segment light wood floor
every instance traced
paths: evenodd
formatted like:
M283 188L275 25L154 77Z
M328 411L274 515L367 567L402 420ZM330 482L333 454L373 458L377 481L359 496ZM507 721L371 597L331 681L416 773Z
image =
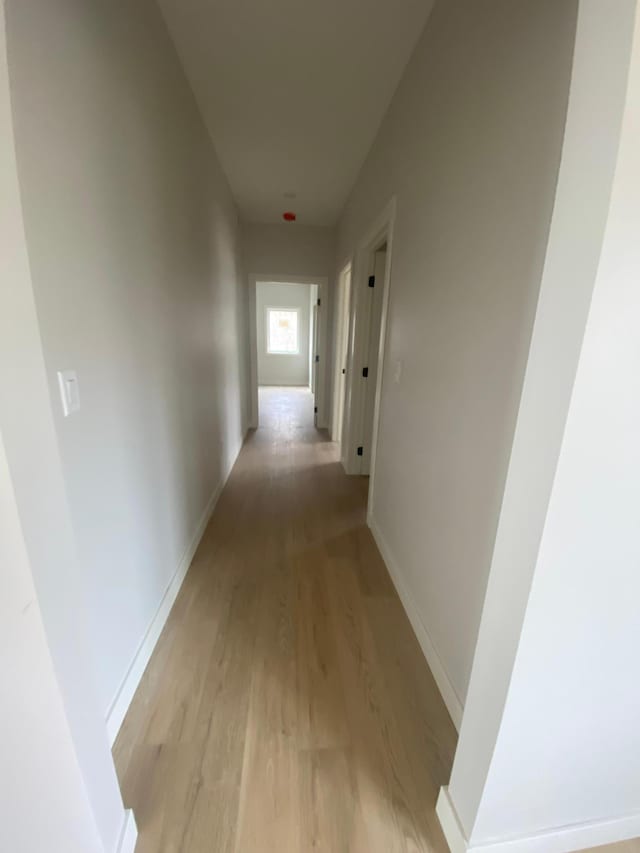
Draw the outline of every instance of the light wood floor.
M345 477L333 445L312 427L312 396L301 389L261 389L261 428L247 440L198 551L116 742L114 754L126 805L134 809L140 832L136 853L395 853L448 850L433 810L438 791L448 780L457 736L365 523L366 479ZM601 852L638 853L636 841Z
M114 754L126 805L134 809L140 832L137 853L393 853L397 851L447 851L434 811L438 788L447 782L456 741L455 731L365 523L366 479L345 477L334 446L312 427L312 396L302 389L261 389L261 428L247 440L198 551L116 742Z

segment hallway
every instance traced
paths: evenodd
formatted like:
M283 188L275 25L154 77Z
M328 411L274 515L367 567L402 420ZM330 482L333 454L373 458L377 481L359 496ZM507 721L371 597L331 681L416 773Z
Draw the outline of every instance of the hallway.
M448 780L457 736L365 522L366 480L344 475L334 445L313 427L312 397L306 389L260 388L261 427L247 438L114 746L114 754L126 806L134 808L140 833L136 853L295 853L314 850L335 853L390 853L394 851L445 851L446 846L433 809L440 786Z

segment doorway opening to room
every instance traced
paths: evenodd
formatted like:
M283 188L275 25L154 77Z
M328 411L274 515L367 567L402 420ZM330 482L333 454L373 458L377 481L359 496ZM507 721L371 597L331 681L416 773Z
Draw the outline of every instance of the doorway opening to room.
M341 460L347 474L369 477L367 511L371 518L375 492L375 463L379 429L386 333L390 288L391 251L395 214L395 202L392 198L360 243L353 260L353 266L347 264L344 268L338 284L339 303L337 307L335 353L337 363L334 375L334 422L332 426L341 439ZM393 380L400 381L399 369L396 365Z
M324 331L323 298L326 282L322 279L264 276L252 276L250 295L252 346L252 426L257 427L262 421L268 407L269 420L274 416L274 412L295 411L296 420L302 424L320 428L325 427L323 405L324 369Z

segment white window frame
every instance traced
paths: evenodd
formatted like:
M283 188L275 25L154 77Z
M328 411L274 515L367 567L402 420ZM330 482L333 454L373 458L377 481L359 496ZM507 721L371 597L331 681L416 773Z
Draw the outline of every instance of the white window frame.
M300 308L296 306L284 306L272 305L270 306L265 306L265 350L268 355L289 356L300 356ZM272 350L270 347L270 326L269 319L271 311L286 312L295 313L297 322L296 335L296 341L297 347L295 351L290 351Z

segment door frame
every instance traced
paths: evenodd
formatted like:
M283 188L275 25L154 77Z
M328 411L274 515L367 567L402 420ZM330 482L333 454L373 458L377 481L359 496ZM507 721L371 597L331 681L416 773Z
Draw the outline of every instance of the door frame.
M331 439L342 447L344 436L347 384L346 370L344 381L342 385L342 422L338 430L337 418L339 403L339 392L343 366L347 366L349 354L352 313L351 309L353 289L352 284L352 264L350 259L341 269L336 279L337 283L335 299L333 300L335 313L334 336L333 371L331 419ZM345 292L347 277L349 281L348 296ZM344 352L342 345L344 339Z
M258 282L309 285L318 285L318 297L321 301L318 325L318 350L319 360L317 365L315 403L318 409L316 423L318 428L327 428L327 400L325 391L327 360L327 328L328 278L315 276L297 276L274 274L252 273L248 275L249 287L249 319L250 365L249 387L250 399L250 428L257 429L259 425L257 325L257 286Z
M356 454L362 435L366 393L362 370L367 358L369 332L367 325L369 314L365 300L369 297L368 278L373 268L375 251L386 241L387 249L382 299L382 308L378 354L378 366L375 391L368 496L368 515L372 513L375 490L375 473L379 427L380 405L386 350L394 228L396 215L396 199L394 195L371 224L358 244L352 266L352 326L347 375L348 390L345 395L345 413L347 420L343 428L344 437L342 459L346 474L361 475L361 458Z

